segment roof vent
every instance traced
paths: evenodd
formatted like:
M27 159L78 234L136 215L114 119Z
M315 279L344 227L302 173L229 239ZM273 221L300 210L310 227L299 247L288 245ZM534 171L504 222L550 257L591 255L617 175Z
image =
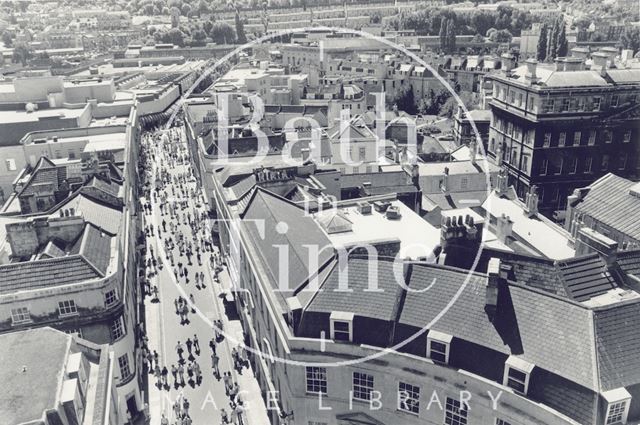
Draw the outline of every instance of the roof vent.
M376 210L377 211L381 213L385 212L389 207L390 206L390 202L386 201L375 201L373 204L373 205Z
M370 215L372 212L372 208L370 203L362 201L364 202L358 202L357 207L360 214L365 215Z

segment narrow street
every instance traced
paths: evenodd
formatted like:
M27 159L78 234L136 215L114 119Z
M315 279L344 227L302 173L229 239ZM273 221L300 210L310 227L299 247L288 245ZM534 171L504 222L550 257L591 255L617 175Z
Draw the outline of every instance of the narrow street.
M158 353L158 363L152 361L148 378L149 411L152 425L162 424L162 414L170 425L196 425L223 424L222 410L227 411L229 423L265 425L269 423L259 387L248 364L236 367L232 350L238 349L237 359L242 363L242 350L237 344L243 340L243 332L238 320L229 320L225 313L224 298L225 288L229 288L229 278L218 250L211 241L211 229L207 219L203 197L190 170L187 147L182 126L167 130L161 130L143 135L143 153L146 157L146 196L140 200L145 210L147 278L148 283L145 307L147 344L152 360L154 351ZM219 360L219 375L214 376L212 349L213 344ZM225 377L228 372L230 377L231 396L225 389ZM167 368L167 384L161 383L163 367ZM225 336L216 331L215 323L219 320ZM184 383L181 382L179 367L183 369ZM179 370L174 380L174 367ZM198 368L202 377L198 381ZM188 373L193 367L193 377ZM233 398L234 391L240 394ZM193 343L197 339L199 348Z

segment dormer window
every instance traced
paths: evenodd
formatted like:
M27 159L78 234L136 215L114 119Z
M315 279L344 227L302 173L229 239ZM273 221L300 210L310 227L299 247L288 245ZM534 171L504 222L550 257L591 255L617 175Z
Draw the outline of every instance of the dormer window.
M452 338L452 336L438 331L430 330L427 336L427 357L436 362L448 364L449 359L450 345Z
M330 335L332 340L337 341L342 341L353 342L353 313L341 312L332 312L330 318Z
M627 420L630 403L632 396L626 389L621 387L610 391L603 392L602 395L607 404L605 425L624 424L628 421Z
M536 366L522 359L512 356L510 356L505 363L505 368L503 380L503 385L513 389L517 393L523 395L527 394L531 371Z

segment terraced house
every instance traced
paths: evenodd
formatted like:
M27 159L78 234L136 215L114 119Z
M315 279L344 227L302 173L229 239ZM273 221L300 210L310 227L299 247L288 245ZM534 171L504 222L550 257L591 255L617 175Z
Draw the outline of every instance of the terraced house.
M115 366L113 373L117 398L109 424L124 424L127 420L127 411L134 417L143 407L140 390L142 382L137 333L138 313L138 297L136 255L135 175L131 167L137 164L135 147L131 141L135 139L135 129L131 125L127 130L127 141L122 161L115 164L82 162L83 183L49 198L52 206L35 211L27 210L25 214L0 216L0 333L7 333L42 327L51 327L69 334L74 334L94 344L107 345L112 352ZM22 195L32 186L57 186L59 173L51 160L41 159L34 170L35 178L25 178L26 184L19 189ZM24 204L16 195L9 203ZM116 168L121 179L111 178ZM60 137L65 137L62 129Z
M540 64L530 58L523 66L513 69L511 63L504 61L502 73L491 74L487 78L493 82L493 97L489 105L493 116L490 126L488 155L506 166L510 177L509 184L514 186L522 199L534 184L539 189L540 209L547 216L566 209L566 199L575 189L586 186L607 173L613 172L622 177L631 178L640 174L640 128L638 124L640 91L640 70L616 68L614 64L615 52L607 51L591 53L591 65L587 70L583 58L574 57L558 58L552 67Z

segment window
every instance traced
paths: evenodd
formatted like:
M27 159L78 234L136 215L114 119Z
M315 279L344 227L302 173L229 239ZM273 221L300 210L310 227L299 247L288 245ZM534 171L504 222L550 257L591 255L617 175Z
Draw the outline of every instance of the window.
M608 405L606 425L613 424L622 423L622 419L627 405L627 401L623 401L621 402L615 403Z
M468 178L464 177L461 180L461 189L467 189L468 183Z
M596 132L595 130L591 130L589 134L588 145L591 146L595 145L596 137Z
M123 380L129 377L131 373L129 364L128 355L126 352L125 354L119 357L118 360L120 371L120 376L122 380Z
M494 425L512 425L509 422L503 419L497 418L496 420L496 424Z
M327 394L327 375L326 368L322 367L306 367L306 393L323 394Z
M20 307L18 308L12 308L11 311L12 319L12 323L15 324L23 323L31 321L30 314L30 313L27 307Z
M547 113L555 111L554 110L554 100L552 99L545 99L543 102L543 113Z
M509 94L509 102L510 104L514 104L515 102L515 93L512 91L510 91Z
M557 202L559 198L559 190L558 188L554 188L552 192L551 202Z
M444 425L468 425L467 417L468 413L467 406L461 406L460 401L449 397L447 397L446 401L445 410Z
M602 157L601 169L604 170L608 170L609 168L609 163L610 157L608 154L604 154Z
M515 390L515 392L523 395L527 394L529 380L531 372L533 369L534 365L514 356L510 356L505 363L505 370L503 380L503 384Z
M563 147L565 146L566 138L566 132L560 132L558 141L558 145L559 147Z
M630 130L626 130L623 137L623 143L628 143L631 141L631 137L632 131L629 129Z
M562 111L564 112L569 111L570 107L571 100L570 98L566 98L564 99L563 100L562 107Z
M605 130L604 133L604 139L605 143L612 143L612 131L610 130Z
M590 156L586 158L585 163L585 168L584 172L587 173L591 173L592 169L593 158Z
M623 170L626 169L627 161L627 155L626 153L622 153L619 157L618 168L619 170Z
M543 148L544 147L549 147L551 142L551 136L552 136L550 132L548 132L544 134Z
M528 172L529 168L529 156L527 155L523 155L522 158L521 170L525 172Z
M569 160L569 165L568 170L569 174L575 174L577 170L577 158L573 157L572 156Z
M353 338L353 313L333 312L330 317L330 329L331 339L338 341L346 341L351 342Z
M580 131L576 131L575 133L574 131L573 145L575 146L579 146L581 142L581 133Z
M599 97L594 97L593 100L592 104L594 112L595 111L599 111L600 109L601 98Z
M399 382L398 389L398 410L411 413L418 415L420 410L419 411L420 388L421 387L402 382Z
M117 297L117 291L118 290L114 289L105 293L105 304L107 307L110 306L116 302L118 298Z
M606 412L606 418L605 423L606 425L623 424L627 422L629 407L632 396L624 387L614 389L602 393L603 397L608 404Z
M111 327L111 331L113 340L117 340L124 336L124 327L123 323L122 316L120 316L112 323Z
M619 102L619 96L617 95L613 95L611 99L610 107L617 107Z
M77 309L74 300L66 300L64 301L60 301L59 304L59 315L62 316L72 315L77 313Z
M541 175L545 175L547 174L548 166L548 160L546 159L542 159L540 166L539 174Z
M360 147L359 150L359 159L360 161L364 161L366 158L366 148L364 147Z
M562 174L563 170L564 162L564 158L560 158L557 169L556 168L555 174L558 175Z
M81 328L74 328L65 330L65 331L66 334L75 335L81 338L83 337Z
M448 364L449 356L449 352L452 336L441 332L430 330L427 336L427 357L437 362Z
M363 400L371 400L371 393L374 387L374 376L365 373L355 372L353 374L353 395L354 399Z

